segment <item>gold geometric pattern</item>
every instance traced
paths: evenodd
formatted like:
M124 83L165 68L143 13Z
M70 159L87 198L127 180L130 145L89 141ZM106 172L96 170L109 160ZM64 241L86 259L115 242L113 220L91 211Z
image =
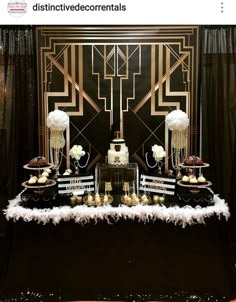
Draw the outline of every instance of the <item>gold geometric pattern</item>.
M129 45L103 45L102 47L96 46L92 46L92 74L97 76L98 95L98 99L104 101L105 111L110 112L110 129L113 124L115 119L113 115L119 113L120 126L120 130L122 137L124 133L123 126L123 112L128 110L129 104L129 100L135 99L135 77L141 73L141 48L139 45L134 48ZM129 61L137 52L138 60L136 66L136 70L129 72ZM132 89L131 95L127 96L123 96L123 83L128 80ZM109 89L110 95L106 91L107 98L105 95L101 96L101 86L104 80L108 82ZM114 92L114 82L117 78L119 81L119 95L117 99L115 99ZM104 62L100 69L96 67L97 57L98 57ZM114 110L115 106L114 105L115 100L119 104L118 109Z
M169 132L164 123L165 117L171 110L181 109L187 113L190 119L190 129L198 129L198 102L197 89L198 67L198 26L127 26L59 27L48 26L36 28L39 87L39 129L45 129L47 115L51 110L58 109L66 111L70 117L70 134L71 143L81 141L87 149L91 151L91 163L96 164L96 160L105 159L106 151L109 146L110 132L114 124L128 142L131 157L145 169L144 154L154 142L163 145L168 153L169 149ZM188 131L188 153L198 154L198 131ZM44 136L40 131L39 140L42 154L49 155L48 136ZM102 144L98 137L104 137ZM168 169L168 155L165 164ZM133 136L138 133L138 137Z

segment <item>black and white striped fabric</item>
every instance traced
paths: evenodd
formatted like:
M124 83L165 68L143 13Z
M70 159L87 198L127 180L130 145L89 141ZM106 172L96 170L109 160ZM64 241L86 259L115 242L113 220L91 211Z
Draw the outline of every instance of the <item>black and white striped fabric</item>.
M159 194L157 193L168 195L173 195L175 194L176 180L175 178L163 177L152 176L141 174L140 179L140 183L139 190L141 191L154 193Z
M87 192L94 192L95 188L94 176L92 175L88 175L84 176L62 176L58 177L58 193L59 195L63 195L72 193L74 195L83 195Z

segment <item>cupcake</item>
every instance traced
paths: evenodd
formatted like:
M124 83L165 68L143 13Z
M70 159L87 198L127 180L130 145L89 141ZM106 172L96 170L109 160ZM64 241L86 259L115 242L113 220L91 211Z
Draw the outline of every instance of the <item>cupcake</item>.
M206 178L204 176L200 175L197 180L198 180L199 183L205 183L206 182Z
M191 156L188 157L184 159L184 164L189 166L194 164L194 158Z
M47 183L47 177L43 176L38 179L38 183L44 185Z
M29 185L32 185L37 183L38 179L36 176L34 176L30 178L28 182Z
M197 184L198 182L197 178L195 177L191 177L189 181L191 185L192 184Z
M196 157L195 160L195 164L196 166L200 166L203 165L203 161L200 157Z
M39 157L36 157L30 160L29 163L28 163L30 167L42 167L47 165L48 163L45 157L41 156L37 156Z
M181 181L186 183L189 182L189 177L186 175L184 175L181 180L183 180Z
M42 176L49 177L49 173L45 171L42 173Z

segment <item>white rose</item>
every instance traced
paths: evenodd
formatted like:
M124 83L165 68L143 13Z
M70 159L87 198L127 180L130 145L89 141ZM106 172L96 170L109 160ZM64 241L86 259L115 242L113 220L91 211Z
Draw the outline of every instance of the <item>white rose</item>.
M162 159L162 158L166 156L166 152L164 151L163 147L155 144L156 145L152 146L153 156L156 161L158 161Z
M83 156L85 155L85 151L83 149L81 145L74 145L70 150L69 154L72 158L76 158L74 159L78 160Z

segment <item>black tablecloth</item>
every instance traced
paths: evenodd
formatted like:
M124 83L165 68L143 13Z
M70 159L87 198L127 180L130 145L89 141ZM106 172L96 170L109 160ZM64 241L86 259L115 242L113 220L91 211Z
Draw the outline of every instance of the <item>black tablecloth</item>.
M195 225L184 228L173 224L159 221L144 224L137 221L121 220L112 224L107 224L106 222L90 223L83 226L74 222L64 222L55 226L51 224L43 225L32 222L8 222L8 242L4 270L2 270L1 288L2 296L6 296L15 292L29 289L40 292L56 291L60 290L63 299L126 299L138 294L154 299L164 295L180 291L229 299L235 298L235 272L232 248L227 223L223 218L210 217L205 225Z

